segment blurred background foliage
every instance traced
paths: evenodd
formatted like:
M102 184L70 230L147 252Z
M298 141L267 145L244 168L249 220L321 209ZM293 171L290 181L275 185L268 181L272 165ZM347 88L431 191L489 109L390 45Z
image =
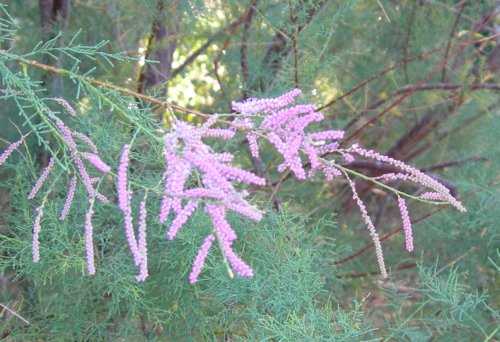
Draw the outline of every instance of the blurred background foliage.
M167 129L171 112L102 87L86 88L79 81L18 60L14 55L89 77L206 113L229 113L231 101L253 96L274 96L294 87L303 89L302 101L316 104L326 116L324 127L346 129L348 139L400 158L439 177L452 187L468 208L467 214L410 202L416 249L411 255L404 251L398 210L390 194L359 181L360 192L384 240L386 261L392 271L388 281L378 279L374 257L365 228L343 182L324 183L320 180L300 183L271 172L279 162L269 148L263 150L264 171L273 182L273 187L252 190L254 201L269 212L260 224L251 224L235 216L230 218L240 237L237 248L256 271L253 280L230 279L218 253L212 253L198 285L186 283L191 262L209 226L207 217L198 212L174 242L163 241L163 228L153 219L158 205L150 202L150 278L143 284L137 284L121 230L120 215L113 206L98 206L95 217L98 269L96 277L85 277L82 228L86 202L82 191L69 221L60 223L56 214L65 197L64 181L55 186L44 222L41 263L31 263L30 240L34 205L24 198L46 158L44 148L31 136L28 149L13 157L2 169L0 195L0 338L9 341L183 340L254 341L499 341L500 200L500 126L498 102L500 59L500 4L493 0L287 0L43 0L37 1L3 0L0 63L20 77L34 81L37 94L21 94L29 104L50 97L64 97L78 109L79 118L71 123L94 139L108 164L116 164L121 144L130 139L131 129L121 115L131 116L149 128L161 120ZM161 147L139 137L141 149L134 154L133 179L143 184L157 184L162 172ZM20 135L15 126L27 131L18 103L3 91L9 77L2 68L0 149ZM223 147L238 153L238 163L248 169L255 168L241 139ZM201 118L185 113L174 113L182 119L197 122ZM359 171L376 176L378 169L359 166ZM35 44L50 41L47 50ZM26 106L26 112L32 116L35 107Z

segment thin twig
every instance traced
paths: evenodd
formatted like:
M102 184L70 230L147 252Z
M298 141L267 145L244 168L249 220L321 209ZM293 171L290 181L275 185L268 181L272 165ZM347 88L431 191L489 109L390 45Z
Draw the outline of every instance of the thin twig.
M436 164L427 168L421 170L425 172L434 171L450 167L453 167L460 166L467 163L472 162L481 162L488 161L488 159L484 157L476 156L472 156L474 157L471 157L459 160L449 161Z
M207 41L189 55L180 66L174 69L171 74L170 79L174 78L179 74L188 66L198 57L205 52L208 48L213 43L222 36L228 34L232 34L236 28L242 24L245 20L249 12L253 8L252 6L248 9L235 20L220 30L207 39Z
M13 315L25 323L25 324L30 325L30 322L19 314L15 312L15 311L11 309L7 306L1 303L0 302L0 306Z

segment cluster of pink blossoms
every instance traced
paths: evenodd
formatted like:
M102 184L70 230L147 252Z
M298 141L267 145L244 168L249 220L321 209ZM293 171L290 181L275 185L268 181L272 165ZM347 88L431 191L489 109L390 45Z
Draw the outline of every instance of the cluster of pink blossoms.
M97 148L90 138L79 132L74 132L63 123L64 122L55 116L51 116L51 118L70 153L71 159L76 170L76 174L72 176L69 182L66 199L60 214L60 220L64 220L67 216L71 208L78 181L77 173L79 175L89 196L89 208L85 220L85 245L87 264L87 269L89 274L95 274L93 244L92 237L93 231L91 221L93 213L93 209L95 198L105 203L109 203L109 200L95 189L93 183L95 182L90 176L83 161L84 160L88 161L96 170L103 174L108 173L111 169L99 156ZM33 226L32 241L32 254L34 262L39 262L40 258L39 242L39 238L42 226L43 210L48 194L43 197L42 204L36 210L36 214ZM51 156L48 164L43 170L28 195L28 199L33 200L43 187L56 165L56 156ZM0 156L0 166L4 163L7 158L24 142L24 138L10 145ZM75 138L83 142L93 152L81 152L78 147ZM66 109L69 104L64 101Z
M262 213L245 200L245 193L237 190L233 183L238 183L261 186L265 184L265 180L249 172L231 165L233 157L230 153L216 153L202 140L208 138L231 139L236 133L231 129L212 128L216 120L210 119L203 126L198 127L182 122L176 122L171 132L167 133L164 138L164 153L166 168L164 176L164 193L160 208L159 219L163 224L167 219L169 214L173 214L173 219L166 233L166 238L172 240L202 202L204 207L213 224L213 233L207 236L199 251L194 263L189 279L191 283L196 282L214 239L218 241L224 256L234 273L242 277L251 277L253 273L251 268L237 256L233 249L233 243L236 238L236 234L226 219L226 211L232 211L258 222L262 217ZM191 178L195 173L198 177Z
M232 139L237 130L244 130L252 156L259 159L259 142L262 138L269 142L283 158L282 162L276 169L280 172L289 171L299 180L305 180L319 173L328 181L340 176L344 177L352 192L352 197L359 209L374 244L378 264L383 278L387 275L380 239L366 207L357 192L355 182L349 177L349 170L342 165L351 163L357 158L372 160L390 165L399 171L386 173L372 179L381 182L405 181L413 183L428 190L419 196L420 200L434 201L450 204L460 211L467 209L453 196L448 188L432 177L409 165L374 151L365 149L356 144L342 149L340 143L344 136L344 130L311 131L311 126L324 121L324 115L308 104L294 104L295 100L302 92L298 89L294 89L278 97L266 99L251 99L241 102L233 102L232 107L237 113L229 128L213 128L218 119L216 114L199 127L177 120L171 130L164 137L165 172L163 178L164 186L159 215L160 224L172 217L165 235L168 240L173 240L181 229L201 205L212 222L213 230L205 238L194 260L189 278L190 284L197 281L213 244L216 240L230 269L230 273L243 277L253 277L253 269L234 252L233 243L238 237L226 218L227 212L232 211L255 221L261 220L263 214L246 200L247 193L235 187L235 183L259 186L265 185L264 179L232 165L233 155L227 152L217 153L204 140L214 138L226 140ZM95 274L92 218L96 199L107 204L109 200L93 186L100 178L91 178L83 161L89 162L99 173L106 174L112 170L100 157L97 148L90 138L81 133L72 131L56 116L51 117L70 154L76 172L69 180L66 200L60 215L61 220L66 218L70 210L79 179L81 179L89 198L89 208L85 217L85 242L88 274ZM116 184L119 209L123 212L125 237L135 264L139 270L136 280L143 281L148 277L146 231L146 193L139 206L138 229L134 228L131 200L133 195L128 180L130 146L124 144L117 171ZM401 192L395 191L401 216L406 248L410 253L414 248L411 221L406 202L401 196ZM33 261L38 262L40 258L39 239L45 198L37 209L33 229ZM57 164L53 155L33 187L28 197L33 200ZM24 137L0 153L0 166L24 141ZM80 151L75 139L83 143L89 151ZM67 102L59 102L69 111Z
M294 89L276 98L272 99L250 99L243 102L232 102L232 109L241 113L234 122L235 126L248 130L247 137L251 153L255 158L259 158L258 138L262 137L269 141L282 156L284 161L278 166L279 173L290 169L298 180L304 180L313 176L319 171L323 173L326 179L330 180L341 174L339 170L326 161L320 158L323 155L338 151L339 141L344 137L344 132L340 130L329 130L317 132L306 132L307 127L312 124L321 122L324 118L323 114L316 111L313 105L292 105L296 97L302 93L299 89ZM308 159L310 167L307 173L305 169L302 154ZM262 120L256 120L263 116ZM346 158L351 157L346 154Z
M264 138L271 143L284 160L276 169L280 172L290 170L297 179L304 180L313 176L320 171L328 182L337 176L344 175L352 192L354 200L360 210L374 244L378 263L382 276L387 276L380 239L364 203L360 198L356 190L355 184L349 177L345 170L341 170L334 159L326 159L326 156L336 155L341 157L346 165L353 162L356 154L362 158L370 159L389 164L399 169L401 173L388 173L377 178L385 181L389 181L398 179L408 181L432 190L421 195L422 199L443 201L449 203L460 211L465 211L465 207L452 195L449 189L436 180L415 168L400 161L363 148L356 144L346 149L339 147L339 141L344 137L344 131L338 130L330 130L315 132L310 132L306 130L312 124L321 122L325 117L311 105L293 104L297 96L301 94L300 89L294 89L278 97L267 99L257 99L253 98L242 102L233 102L232 107L239 115L234 121L235 127L243 129L247 131L246 135L252 157L259 158L259 137ZM409 252L413 251L413 237L410 217L405 200L398 195L398 205L400 210L405 238L405 247ZM304 159L308 161L309 169L306 173Z

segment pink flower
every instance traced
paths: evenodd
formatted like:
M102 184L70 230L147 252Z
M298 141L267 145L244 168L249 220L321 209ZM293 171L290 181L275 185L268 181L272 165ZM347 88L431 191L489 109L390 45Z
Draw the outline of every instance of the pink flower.
M466 210L462 203L452 196L449 189L439 182L415 168L400 161L371 150L364 149L355 144L348 150L364 157L387 163L396 167L408 174L415 182L425 186L441 194L443 198L460 211L465 212Z
M80 175L90 198L96 197L96 192L92 185L91 180L80 157L78 152L76 143L72 136L73 134L69 128L58 118L54 118L57 126L67 146L71 153L71 156Z
M258 136L252 133L248 133L246 136L249 146L251 154L253 157L258 159L260 158L259 153L259 147L257 137Z
M89 275L94 275L96 271L95 269L94 256L93 237L93 233L92 218L94 211L93 212L94 199L89 200L89 207L85 217L84 237L85 241L86 260L87 266L87 271Z
M203 243L198 252L194 261L191 272L189 276L189 281L192 285L197 281L205 262L207 256L215 238L212 233L205 238Z
M301 89L294 89L278 97L269 99L258 99L252 98L247 100L243 102L232 102L232 108L236 111L245 114L252 114L261 112L266 111L279 109L284 107L288 105L293 102L295 98L301 94Z
M96 146L90 138L86 135L82 133L73 131L72 134L72 135L85 143L91 150L94 154L98 154L98 150Z
M166 235L168 240L173 240L178 232L187 221L197 208L198 204L197 200L190 200L186 205L177 215L170 227Z
M69 182L67 192L67 196L62 210L60 216L59 220L64 220L67 216L69 212L72 205L73 199L75 194L77 182L77 178L76 176L72 176Z
M235 133L234 131L229 129L214 128L212 129L208 129L203 132L203 137L207 137L220 138L226 140L228 140L234 137Z
M137 281L141 282L145 281L148 276L148 264L147 249L146 232L147 226L146 221L147 217L146 202L146 194L144 198L141 202L139 209L139 221L138 244L138 251L141 258L139 266L139 273L136 277Z
M241 277L253 277L253 270L238 256L234 252L232 248L232 244L236 237L235 233L225 218L225 210L222 206L206 205L205 209L211 218L216 236L219 241L222 251L233 271Z
M82 156L86 159L99 171L105 174L110 172L111 171L111 167L106 164L106 163L102 161L98 154L91 153L82 153Z
M366 224L373 243L375 247L375 251L380 271L383 278L387 278L388 277L386 269L380 240L372 221L362 200L360 199L353 182L347 175L345 175L353 194L353 198L357 205Z
M38 263L40 259L39 242L39 236L41 229L41 221L43 214L43 209L44 203L41 204L36 210L37 216L36 214L35 220L33 225L32 240L32 256L33 262Z
M10 144L4 151L0 156L0 166L4 164L8 157L24 142L24 138L21 138L21 139L15 142Z
M29 195L28 194L28 199L33 199L39 191L45 182L53 168L54 164L54 157L51 157L48 164L41 174L37 181L33 187Z
M405 237L405 245L406 249L408 252L412 252L414 248L413 245L412 226L405 200L402 198L398 196L398 203L403 224L403 229Z
M65 109L67 113L74 117L77 117L76 112L74 109L65 99L61 98L53 98L51 99L58 103Z
M124 220L124 227L126 239L134 261L135 265L140 265L140 256L134 231L132 213L130 201L132 195L128 190L128 178L127 173L129 161L129 145L123 145L122 150L119 166L118 165L117 180L118 204L123 214Z
M325 131L310 133L308 135L309 138L315 140L339 140L343 138L344 136L344 131L340 130L327 130Z
M426 193L422 193L419 197L423 199L437 201L445 201L446 199L442 194L435 192L424 192Z

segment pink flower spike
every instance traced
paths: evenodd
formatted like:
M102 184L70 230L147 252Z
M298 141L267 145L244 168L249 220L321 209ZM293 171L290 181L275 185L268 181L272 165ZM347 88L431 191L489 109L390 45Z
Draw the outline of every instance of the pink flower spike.
M266 129L276 129L279 127L284 125L293 120L296 120L301 114L305 114L314 113L315 108L311 105L297 105L292 107L283 109L277 112L273 113L265 118L259 128Z
M21 139L15 142L10 144L4 151L0 156L0 166L4 164L8 157L24 142L24 138L21 138Z
M87 271L89 275L94 275L96 271L95 268L94 257L93 234L92 217L94 213L93 207L95 199L92 198L89 202L89 207L85 217L84 237L85 241L86 260L87 266Z
M129 145L124 145L122 149L117 175L117 183L118 201L119 207L123 213L124 219L124 226L125 234L129 248L133 257L134 262L137 267L140 263L140 257L134 231L132 213L130 201L132 195L128 190L128 184L127 173L129 161Z
M41 174L37 181L33 187L29 195L28 194L28 199L33 199L39 191L45 182L53 168L54 164L54 157L51 157L48 164Z
M229 179L235 180L241 183L252 184L264 186L266 182L264 178L259 177L248 171L233 167L224 165L219 166L220 173Z
M193 284L197 281L205 262L207 256L215 238L213 234L211 234L206 237L195 258L189 278L189 284Z
M234 137L235 133L233 130L228 129L214 128L210 128L212 129L208 129L204 132L203 133L203 137L207 137L218 138L225 140L229 140Z
M69 182L67 192L67 196L62 210L59 218L60 220L64 220L67 216L68 215L71 208L75 193L76 189L77 182L77 178L76 176L72 176Z
M84 185L90 198L96 197L96 192L92 184L91 180L79 155L76 144L72 136L73 133L71 131L60 119L54 118L56 125L61 133L66 144L71 153L71 157L73 158L75 165L82 179Z
M284 107L294 102L295 98L301 94L301 89L294 89L280 96L275 98L261 99L250 98L245 101L241 102L232 102L232 109L243 114L253 114L261 112L279 109Z
M38 263L40 259L39 242L39 236L41 229L41 221L43 214L43 209L44 203L41 204L36 210L37 216L36 214L35 220L33 225L32 240L32 256L33 262Z
M194 212L198 205L198 201L194 200L190 200L185 206L177 215L170 227L168 231L166 236L168 240L173 240L178 232L187 221Z
M231 267L235 273L242 277L250 278L253 277L253 272L252 268L248 265L233 251L232 247L227 244L224 244L223 247L224 248L224 252Z
M110 172L111 171L111 167L109 166L104 162L102 160L97 154L91 153L82 153L83 157L89 161L97 170L105 174Z
M51 99L58 103L65 109L68 114L74 117L77 117L75 109L64 99L62 98L53 98Z
M230 225L227 221L225 217L226 213L226 209L223 206L210 204L205 206L205 209L212 221L214 228L218 234L218 236L229 243L232 243L238 237Z
M163 224L167 219L171 209L172 205L172 200L169 196L168 198L166 191L164 195L163 195L160 207L159 220L159 222Z
M340 130L326 130L326 131L311 133L308 135L311 139L316 140L339 140L343 138L344 136L344 131Z
M438 193L442 194L443 198L450 204L460 211L465 213L466 209L461 202L451 195L450 190L438 181L419 170L403 162L381 154L372 150L367 150L362 148L356 144L353 144L348 150L364 157L386 163L392 165L409 174L412 178L412 180L433 190Z
M223 253L234 272L242 277L253 277L253 270L238 256L234 252L232 248L232 242L236 239L236 235L234 231L226 220L225 217L225 210L223 206L210 205L206 205L205 209L211 218L216 236L219 242Z
M252 133L247 133L246 136L251 154L254 158L258 159L260 158L259 153L259 146L258 144L257 135L256 135Z
M129 207L129 201L130 201L129 197L127 174L128 170L129 158L129 145L123 145L120 160L117 173L117 184L118 202L119 206L122 211L126 211Z
M422 193L419 197L423 199L437 201L446 201L446 200L442 195L442 194L435 192L424 192L426 193Z
M400 211L400 213L402 218L404 235L405 235L405 245L406 249L408 252L412 252L414 248L413 244L412 227L406 203L404 199L398 196L398 204Z
M72 132L72 135L80 140L86 144L91 150L94 154L98 154L98 150L96 146L90 138L86 135L82 133L78 132Z
M146 232L147 226L146 219L147 221L146 198L146 194L141 202L139 209L139 221L138 244L138 251L141 257L139 268L139 273L136 277L137 281L141 282L145 281L148 276L148 266L147 247Z
M356 190L354 182L345 174L346 178L351 189L353 194L353 198L355 201L367 226L370 235L375 248L375 252L380 271L383 278L387 278L388 276L385 266L384 258L380 240L372 221L363 202L360 198Z

